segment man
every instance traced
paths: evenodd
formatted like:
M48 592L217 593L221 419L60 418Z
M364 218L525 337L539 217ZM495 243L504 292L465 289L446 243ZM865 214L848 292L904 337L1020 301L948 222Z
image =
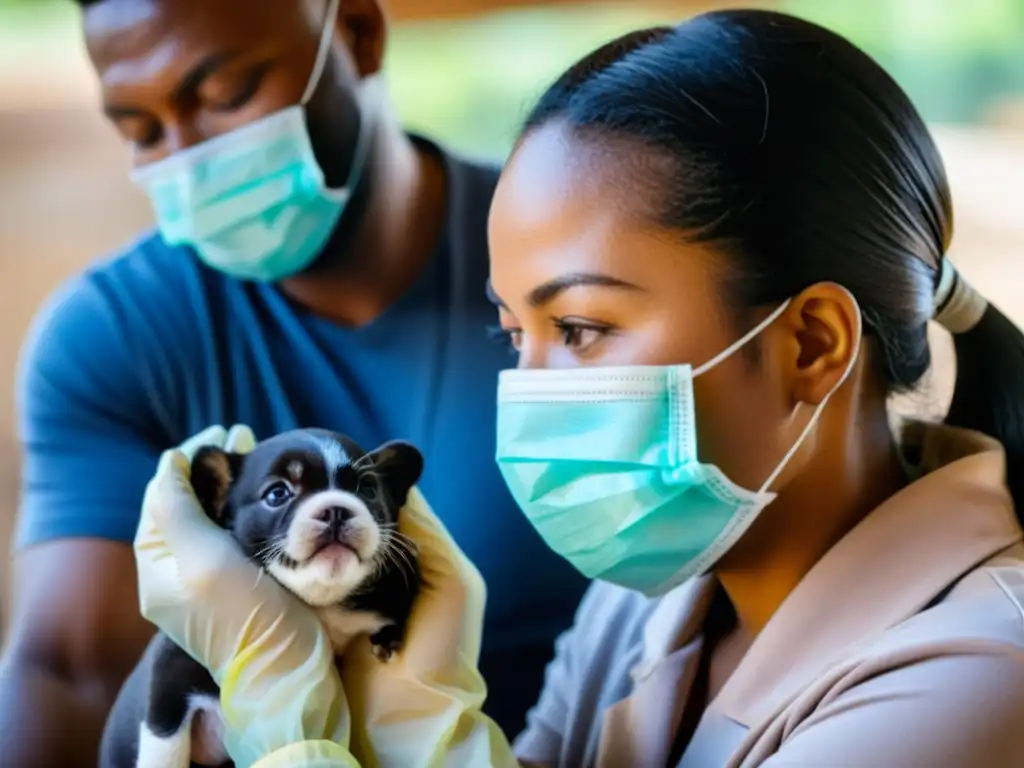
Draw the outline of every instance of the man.
M486 579L490 591L481 669L490 686L489 711L508 732L518 731L537 693L556 632L568 626L584 584L571 568L548 551L512 502L493 463L496 373L511 362L484 334L493 312L485 298L487 209L498 171L469 164L401 131L377 87L386 23L374 0L255 0L81 0L88 52L99 76L105 112L132 148L139 182L153 200L163 236L151 235L67 285L39 316L22 365L20 413L24 456L23 500L17 542L13 623L0 674L0 728L4 766L92 765L107 709L154 629L139 616L132 549L141 496L160 452L210 424L249 423L259 438L303 425L336 428L366 446L399 437L414 441L426 455L425 495Z

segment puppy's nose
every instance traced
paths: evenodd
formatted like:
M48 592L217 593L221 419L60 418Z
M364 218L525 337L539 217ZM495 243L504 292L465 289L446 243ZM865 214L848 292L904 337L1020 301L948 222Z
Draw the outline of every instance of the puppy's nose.
M317 519L328 524L331 529L335 531L340 530L347 521L351 519L354 515L353 511L347 507L339 506L332 506L324 509L317 515Z

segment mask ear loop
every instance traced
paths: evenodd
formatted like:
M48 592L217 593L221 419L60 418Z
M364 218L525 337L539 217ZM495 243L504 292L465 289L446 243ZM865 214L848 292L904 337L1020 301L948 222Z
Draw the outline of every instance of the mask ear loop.
M787 299L763 321L731 345L708 361L693 370L691 377L695 378L713 368L734 354L776 321L792 303L792 299Z
M857 346L842 376L817 406L804 429L773 472L769 476L758 491L758 496L765 494L771 486L779 477L817 423L825 407L836 392L846 383L852 372L858 358L862 343L862 317L858 306L856 331L857 335Z
M372 132L369 125L373 117L370 113L376 111L378 94L375 81L369 84L365 80L362 84L360 104L360 123L356 146L348 176L345 184L342 188L327 190L334 198L344 201L348 199L355 182L361 175L369 154L369 147ZM335 23L337 18L340 0L329 0L317 53L312 72L299 105L305 107L315 92L323 75L331 48Z
M300 101L300 105L304 106L309 102L318 86L325 68L333 37L334 25L337 18L340 0L329 0L315 61L306 88Z

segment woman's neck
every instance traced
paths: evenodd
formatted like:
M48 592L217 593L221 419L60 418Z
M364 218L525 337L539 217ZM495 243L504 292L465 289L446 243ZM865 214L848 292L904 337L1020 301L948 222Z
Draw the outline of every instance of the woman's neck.
M736 632L752 641L815 564L861 520L906 484L906 477L887 421L884 400L858 408L834 398L819 424L819 445L814 461L782 489L777 499L765 509L737 545L720 561L715 572L736 612Z

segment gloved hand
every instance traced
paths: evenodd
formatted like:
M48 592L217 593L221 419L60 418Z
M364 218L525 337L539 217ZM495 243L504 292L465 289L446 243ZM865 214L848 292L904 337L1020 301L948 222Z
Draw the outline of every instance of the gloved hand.
M384 665L372 656L367 637L351 643L342 661L342 676L352 715L352 752L364 768L433 768L441 766L472 768L504 768L518 765L504 734L481 710L487 689L478 671L486 588L479 572L459 548L417 489L413 489L399 519L399 531L417 544L424 585L411 613L403 649Z
M248 427L235 427L228 433L221 427L212 427L161 457L158 471L147 487L134 547L138 568L141 613L208 669L221 689L221 703L227 727L226 746L236 765L246 768L275 751L275 765L359 766L347 751L350 725L349 714L330 643L315 613L246 558L229 534L206 517L190 485L191 457L203 445L215 445L229 451L248 453L256 444Z

